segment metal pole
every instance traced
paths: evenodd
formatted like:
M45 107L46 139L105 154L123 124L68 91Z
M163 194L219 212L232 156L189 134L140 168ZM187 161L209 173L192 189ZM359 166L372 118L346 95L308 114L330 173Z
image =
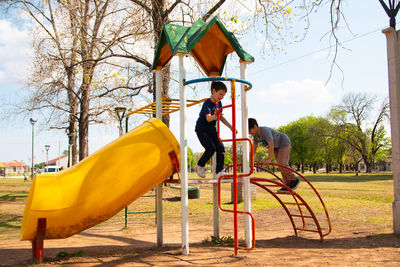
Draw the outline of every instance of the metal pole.
M30 122L32 125L32 154L31 171L31 180L33 179L34 173L34 125L36 122L37 121L32 118L30 118Z
M237 154L236 131L236 99L235 82L233 79L231 82L231 87L232 109L232 145L233 167L233 190L234 194L233 194L234 216L234 251L235 255L237 255L238 249L238 216L237 212L238 210L237 201L238 197L237 190Z
M213 209L214 229L214 236L215 238L219 238L219 215L218 196L218 185L217 183L213 183ZM216 167L216 155L214 154L212 158L212 166L213 172L212 170L213 175L213 179L216 179L216 175L215 171Z
M48 165L48 153L50 146L51 145L45 145L46 155L46 168ZM46 173L48 173L48 167L46 170Z
M189 255L189 234L188 211L188 184L187 161L187 148L186 125L186 93L184 85L186 78L186 72L184 66L184 54L179 54L179 88L180 110L180 143L181 171L181 205L182 235L182 255Z
M122 122L125 115L126 109L125 107L115 107L114 110L118 118L119 124L119 136L121 136L123 135L123 131ZM128 207L125 207L124 214L124 221L125 225L124 227L126 230L128 222L127 218L128 214Z
M156 214L157 236L157 244L158 248L163 246L163 205L162 201L163 195L163 191L162 184L156 186L156 196L155 200L156 208ZM156 118L160 120L162 120L162 70L157 68L156 73Z
M241 93L242 131L242 138L247 138L248 134L248 113L247 98L247 94L245 90L245 84L241 83ZM246 177L244 180L244 210L247 212L251 212L251 207L250 184L250 177ZM252 243L251 224L250 216L245 215L245 247L250 248ZM243 173L249 173L250 170L249 165L249 142L243 142ZM247 66L246 62L240 62L240 79L246 80L246 66Z
M128 207L125 207L124 212L124 224L125 224L124 228L127 229L128 219ZM129 132L128 131L128 125L129 115L127 115L125 121L125 133Z
M394 194L394 200L392 205L393 211L393 226L395 234L400 234L400 72L400 43L398 39L400 35L400 31L396 32L394 28L388 28L382 31L386 35L387 41L388 74L389 84L390 116L391 129L393 174Z

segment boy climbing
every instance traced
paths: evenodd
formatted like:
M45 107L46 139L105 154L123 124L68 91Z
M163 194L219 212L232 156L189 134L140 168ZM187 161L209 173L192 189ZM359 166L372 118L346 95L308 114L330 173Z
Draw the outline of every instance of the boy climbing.
M205 101L199 114L199 117L196 123L195 131L201 144L205 149L205 151L199 160L196 167L196 172L200 177L205 178L206 174L205 166L208 161L216 151L217 162L216 169L217 178L224 174L222 170L224 169L224 165L225 149L223 143L219 140L216 125L218 115L220 115L220 121L232 130L232 126L224 117L221 113L222 107L221 101L227 92L227 89L224 83L220 82L212 82L211 87L211 97Z
M253 136L254 140L254 155L257 149L258 143L262 143L264 146L268 147L268 157L265 163L271 163L273 156L275 156L276 162L281 165L289 167L290 149L290 141L289 137L285 134L268 127L259 127L257 121L253 118L249 118L248 121L249 134ZM290 171L285 168L279 167L285 185L294 191L298 187L300 180ZM288 193L288 190L283 187L278 190L278 192L283 193Z

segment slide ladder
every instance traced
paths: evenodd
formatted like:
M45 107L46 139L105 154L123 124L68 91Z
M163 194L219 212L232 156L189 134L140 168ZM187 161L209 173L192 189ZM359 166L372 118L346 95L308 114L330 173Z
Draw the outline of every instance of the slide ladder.
M268 165L287 169L297 175L297 177L304 181L299 186L304 186L304 182L311 188L313 193L316 195L324 211L324 219L323 217L325 227L322 227L320 221L311 207L298 193L292 190L283 183L282 179L273 172L264 167L260 164L256 163L255 168L269 173L274 176L277 180L275 180L264 178L251 177L250 181L251 183L260 187L272 195L281 205L283 207L289 218L293 227L295 235L297 236L299 231L313 232L318 233L322 242L324 241L324 237L330 233L332 229L330 218L324 202L319 194L312 184L303 176L301 174L290 168L276 163L269 163ZM286 188L289 193L280 193L276 190L282 187Z

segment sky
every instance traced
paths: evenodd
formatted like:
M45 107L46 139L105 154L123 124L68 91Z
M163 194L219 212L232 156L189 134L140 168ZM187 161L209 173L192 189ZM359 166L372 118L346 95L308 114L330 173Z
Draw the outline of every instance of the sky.
M322 12L313 15L310 29L303 41L289 43L281 47L281 52L269 53L262 53L262 35L251 30L239 39L243 48L255 57L255 62L247 66L247 80L253 84L253 89L248 92L248 115L257 119L260 125L276 128L308 115L326 116L332 106L339 104L344 95L351 92L365 92L376 97L377 106L388 94L388 84L386 39L381 30L388 27L389 19L377 0L364 2L361 10L359 1L346 1L344 7L346 22L352 32L343 27L339 34L343 46L339 49L336 61L339 67L335 67L329 80L333 52L329 48L329 36L322 37L330 30L328 14ZM4 100L17 98L23 94L24 79L30 68L31 56L31 33L28 25L21 23L9 15L4 14L0 16L0 98ZM0 121L0 162L18 160L31 165L32 137L32 126L29 122L30 115L7 119L7 105L0 105L0 113L3 117ZM58 156L62 151L67 150L67 137L63 131L48 130L38 114L31 114L38 121L34 127L35 134L34 139L35 163L46 161L45 145L50 145L48 158L52 159ZM117 123L103 126L91 126L89 133L89 151L92 153L118 137ZM203 150L194 133L194 125L200 109L200 105L188 108L187 121L188 144L196 153ZM236 56L228 60L226 74L239 79L239 64ZM202 85L195 94L188 89L188 99L199 99L210 96L206 85ZM179 113L174 113L171 117L171 129L179 141ZM201 77L190 64L190 60L186 59L188 79ZM171 88L172 97L178 97L177 86L175 83ZM303 25L295 21L293 25L295 31L302 31ZM227 95L223 101L225 105L230 103ZM229 137L229 131L223 130L223 136ZM174 58L171 63L176 66L178 59ZM134 121L141 121L145 118L138 118ZM130 129L137 124L132 122ZM230 121L230 115L224 114Z

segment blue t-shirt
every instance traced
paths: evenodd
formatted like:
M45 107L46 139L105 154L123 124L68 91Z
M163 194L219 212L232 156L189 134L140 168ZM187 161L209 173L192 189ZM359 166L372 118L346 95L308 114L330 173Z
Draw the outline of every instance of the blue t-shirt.
M206 118L206 114L208 114L213 115L216 109L218 108L218 109L222 107L222 104L220 100L217 104L215 104L209 99L208 98L205 102L204 100L201 110L199 114L199 117L196 123L195 131L200 131L209 129L214 128L216 127L216 123L217 119L214 120L210 122L208 122Z

